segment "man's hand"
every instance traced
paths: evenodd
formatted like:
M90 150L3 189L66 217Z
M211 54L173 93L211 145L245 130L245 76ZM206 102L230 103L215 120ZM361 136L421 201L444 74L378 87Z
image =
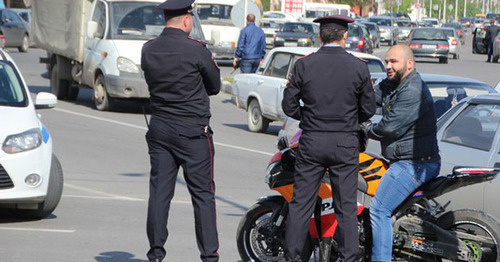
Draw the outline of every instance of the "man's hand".
M265 59L260 59L259 66L261 66L263 64L264 60Z
M237 69L238 65L238 58L235 57L233 60L233 68L236 69Z
M372 125L372 123L369 119L368 121L366 121L362 123L359 124L360 128L365 134L367 133L367 129Z

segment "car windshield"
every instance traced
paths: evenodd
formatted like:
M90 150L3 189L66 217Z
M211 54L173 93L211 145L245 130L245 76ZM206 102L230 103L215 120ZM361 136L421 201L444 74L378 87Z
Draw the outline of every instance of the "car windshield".
M313 32L313 30L312 25L308 24L290 23L285 23L283 27L282 28L282 32L304 33L309 33Z
M449 37L454 37L454 30L444 30L446 36Z
M370 18L369 21L372 22L373 22L380 26L389 26L391 25L390 21L391 21L390 19L376 18Z
M307 19L308 18L314 18L323 17L327 16L334 15L332 11L324 10L307 10L305 15Z
M385 72L385 68L383 63L381 61L374 59L364 59L368 61L367 64L368 68L370 73L381 73Z
M442 27L451 27L456 29L460 29L463 27L459 24L451 23L446 23L448 24L443 24Z
M439 117L465 97L486 94L491 93L495 93L494 89L487 85L478 83L435 82L426 82L427 86L428 86L434 101L434 105L436 113L436 117Z
M278 29L281 25L281 23L276 22L272 21L268 21L262 22L261 20L260 27L263 28L274 28Z
M360 34L360 30L358 25L349 24L348 27L348 37L358 37Z
M233 26L231 18L231 14L232 6L228 5L220 4L197 4L197 12L202 24L224 25L225 26Z
M414 31L413 38L416 39L436 40L437 40L448 39L443 31L445 30L429 29L419 29Z
M15 70L11 63L4 61L0 61L0 107L4 106L13 107L27 107L28 103L27 95L19 75Z
M161 34L165 26L163 12L156 8L157 3L151 2L111 2L111 39L148 40L154 38ZM198 18L194 16L193 28L190 35L194 38L200 40L204 40L202 35L201 28Z

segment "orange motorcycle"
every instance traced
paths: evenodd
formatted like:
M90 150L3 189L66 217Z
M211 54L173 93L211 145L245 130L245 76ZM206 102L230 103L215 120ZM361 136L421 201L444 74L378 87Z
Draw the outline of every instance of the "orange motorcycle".
M396 209L393 215L393 261L440 261L444 260L459 261L500 261L500 223L491 216L478 210L466 209L447 211L445 206L438 203L434 198L464 186L480 183L494 179L500 170L491 168L455 167L450 175L438 177L421 186ZM266 182L270 189L277 191L279 195L263 196L249 209L241 220L237 232L237 247L243 261L282 261L284 255L283 246L286 217L288 212L288 203L293 196L294 172L295 159L298 146L299 131L289 145L284 137L278 143L279 151L271 159L266 171ZM313 257L314 261L328 262L337 260L338 256L335 234L337 223L332 202L332 192L329 180L329 171L326 171L318 195L316 207L309 224L309 235L302 253L302 261L308 261ZM388 160L368 153L359 153L359 170L358 189L365 196L374 196L380 181L389 166ZM369 217L369 210L358 202L358 222L360 253L359 261L370 261L371 245L371 229Z

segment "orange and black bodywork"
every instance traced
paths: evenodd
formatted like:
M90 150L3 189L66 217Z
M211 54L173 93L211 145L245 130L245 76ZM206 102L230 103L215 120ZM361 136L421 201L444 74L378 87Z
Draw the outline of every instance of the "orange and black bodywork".
M289 203L293 197L294 175L294 170L296 149L284 149L273 156L268 166L266 181L271 189L277 191ZM388 163L383 159L367 153L360 153L359 158L359 173L360 177L358 184L358 189L367 194L373 196L382 177L388 168ZM337 225L332 200L332 191L328 176L329 172L326 169L325 175L319 187L318 197L321 201L319 205L321 217L321 237L333 237ZM310 221L309 229L311 237L318 238L318 229L316 225L316 220L313 215ZM358 215L361 215L364 208L361 204L358 204Z

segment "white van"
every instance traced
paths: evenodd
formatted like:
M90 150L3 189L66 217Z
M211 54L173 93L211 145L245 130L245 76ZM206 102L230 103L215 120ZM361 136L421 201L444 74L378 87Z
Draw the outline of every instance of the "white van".
M329 16L336 15L342 15L352 17L352 14L350 10L350 6L346 4L339 4L319 3L315 3L307 2L305 6L304 18L302 18L303 21L307 21L311 22L315 19L319 17Z
M240 32L241 29L233 24L231 17L231 11L233 7L240 0L197 0L196 5L196 9L201 22L201 27L206 38L212 46L211 47L214 57L219 60L226 59L232 59L235 53Z

